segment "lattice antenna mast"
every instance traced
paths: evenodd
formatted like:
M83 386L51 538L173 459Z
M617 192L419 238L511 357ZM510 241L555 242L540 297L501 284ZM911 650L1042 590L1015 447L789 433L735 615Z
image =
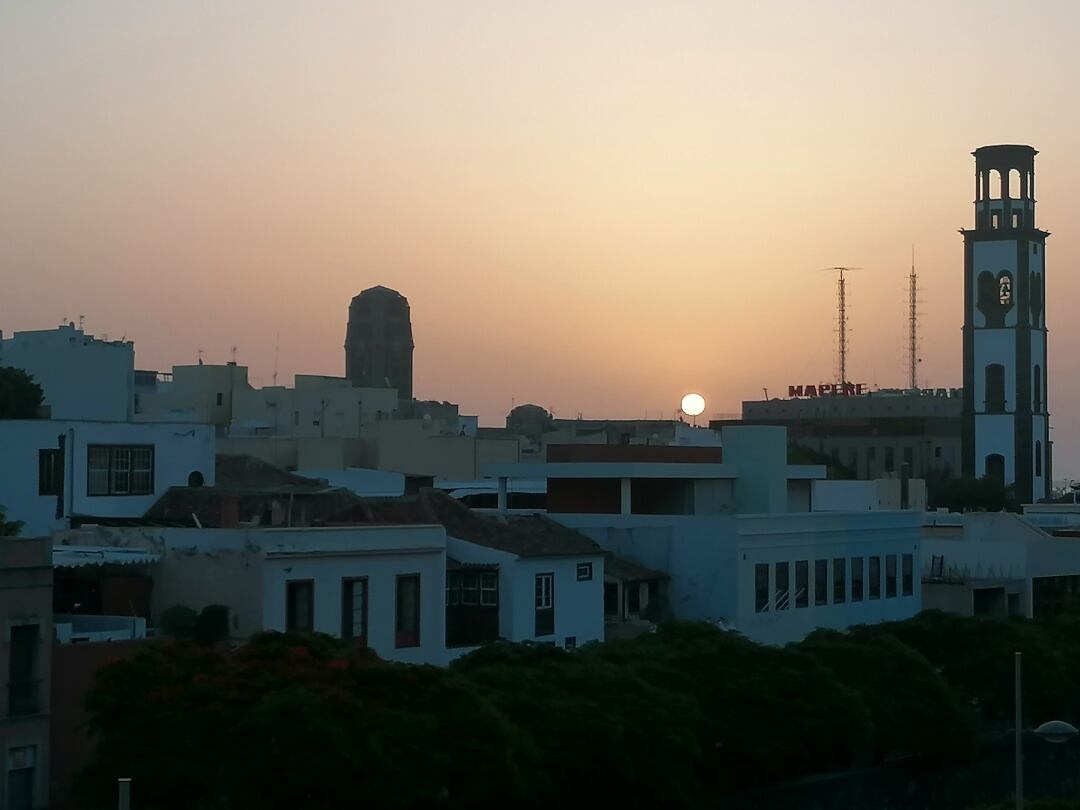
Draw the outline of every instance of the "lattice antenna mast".
M909 374L909 388L913 390L918 388L918 365L920 361L918 354L918 310L917 305L918 279L915 267L914 246L912 246L912 260L909 278L908 344Z
M847 373L847 359L849 347L845 273L862 268L847 266L833 266L821 270L838 273L837 284L837 383L841 385L848 382Z
M838 268L837 295L838 312L837 321L838 342L837 346L838 356L838 378L837 382L841 385L847 381L846 365L848 348L847 329L846 292L845 268Z

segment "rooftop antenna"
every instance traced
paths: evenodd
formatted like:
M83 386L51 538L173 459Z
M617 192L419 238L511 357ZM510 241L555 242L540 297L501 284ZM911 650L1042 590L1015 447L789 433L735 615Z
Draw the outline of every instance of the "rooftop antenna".
M85 315L81 314L78 317L78 329L83 332L84 329Z
M835 266L821 269L828 272L838 272L837 283L837 383L841 385L848 382L847 373L847 360L848 348L847 325L846 292L846 284L845 273L863 268L850 266Z
M912 245L912 252L911 269L909 277L908 334L909 389L918 390L918 366L921 360L918 356L917 296L918 288L917 273L915 267L914 245Z
M272 378L274 387L277 387L278 375L279 345L280 341L280 330L277 330L275 338L275 344L274 365Z
M238 347L234 345L230 350L232 364L236 366L237 358Z
M203 365L203 359L204 351L201 347L197 351L198 365L201 366Z

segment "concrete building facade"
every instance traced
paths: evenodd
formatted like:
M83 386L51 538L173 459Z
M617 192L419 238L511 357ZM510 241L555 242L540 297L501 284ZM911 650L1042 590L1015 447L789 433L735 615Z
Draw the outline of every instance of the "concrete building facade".
M49 764L50 690L53 631L51 542L46 538L27 539L0 537L0 671L5 677L5 687L0 693L0 807L24 810L49 807Z
M858 511L814 511L813 485L825 476L824 467L788 465L785 429L778 427L730 427L723 430L723 462L662 458L678 454L710 452L710 448L626 447L633 460L572 461L495 466L486 471L499 481L499 510L506 511L506 481L515 477L547 479L548 517L584 534L620 558L669 576L667 610L676 618L712 621L769 644L798 640L816 627L844 628L854 624L908 618L920 610L920 512L873 508L862 491L851 494ZM639 457L645 451L658 454L652 462ZM830 491L830 508L835 508L838 493ZM573 448L571 455L580 458L583 448ZM602 448L609 457L617 448Z
M8 520L23 520L25 536L43 535L68 527L75 521L97 518L140 518L171 486L213 485L215 473L215 440L213 426L193 424L67 421L49 420L0 420L0 456L5 462L0 471L0 500L7 508Z
M354 386L369 388L395 388L402 400L413 399L413 354L414 346L408 300L398 292L382 286L376 286L365 290L351 300L349 310L345 349L346 376Z
M0 366L12 366L28 372L43 389L45 406L51 419L69 420L126 421L132 418L134 410L134 345L130 341L97 339L71 323L54 329L17 332L7 339L0 332Z
M962 392L958 389L928 389L911 391L875 391L853 395L798 396L790 398L742 402L742 419L713 420L710 425L717 429L740 425L772 425L785 427L792 443L833 458L853 472L858 479L867 480L906 474L913 478L923 478L935 474L958 474L961 466L961 430Z

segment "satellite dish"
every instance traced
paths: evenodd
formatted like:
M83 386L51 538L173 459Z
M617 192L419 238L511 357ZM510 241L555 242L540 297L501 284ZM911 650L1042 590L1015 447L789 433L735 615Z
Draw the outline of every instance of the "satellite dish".
M705 408L705 400L703 396L697 393L688 393L682 398L681 405L681 411L687 415L695 417L704 412Z

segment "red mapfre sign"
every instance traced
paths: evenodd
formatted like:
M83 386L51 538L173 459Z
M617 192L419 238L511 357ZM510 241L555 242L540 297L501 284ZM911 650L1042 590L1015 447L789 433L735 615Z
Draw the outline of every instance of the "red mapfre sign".
M825 383L816 385L788 385L788 398L831 396L851 396L862 395L866 393L865 384L844 383L840 384Z

